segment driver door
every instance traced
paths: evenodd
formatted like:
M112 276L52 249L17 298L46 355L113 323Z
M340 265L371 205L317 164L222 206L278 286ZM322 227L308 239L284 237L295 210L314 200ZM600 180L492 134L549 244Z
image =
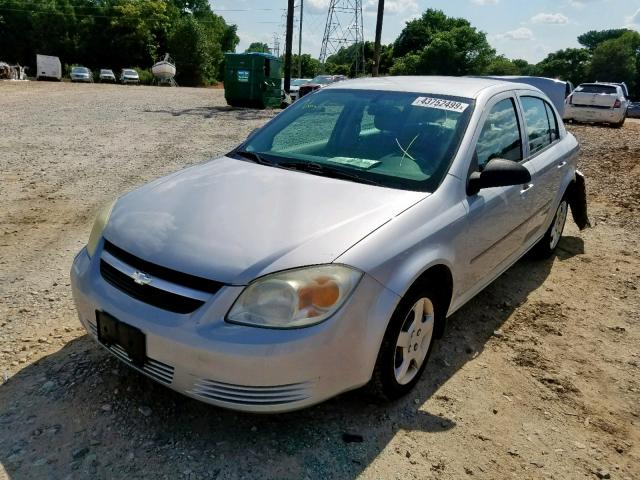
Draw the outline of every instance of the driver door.
M468 273L464 279L466 290L476 286L479 282L483 284L491 280L500 273L504 266L522 251L528 218L533 207L531 192L536 186L531 184L481 189L477 194L466 196L465 205L468 210L468 228L466 238L465 260ZM508 92L497 96L487 105L486 112L474 137L475 147L469 173L482 170L489 161L495 158L499 158L523 163L534 179L535 169L531 163L524 160L524 150L522 122L514 95Z

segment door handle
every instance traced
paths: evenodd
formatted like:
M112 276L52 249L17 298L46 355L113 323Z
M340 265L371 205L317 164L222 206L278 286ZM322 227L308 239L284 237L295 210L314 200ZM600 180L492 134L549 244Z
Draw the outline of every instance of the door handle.
M531 184L524 185L520 192L520 194L523 194L530 190L534 185L533 183L529 183Z
M559 169L560 169L567 165L567 162L565 161L563 161L561 162L557 165L558 170Z

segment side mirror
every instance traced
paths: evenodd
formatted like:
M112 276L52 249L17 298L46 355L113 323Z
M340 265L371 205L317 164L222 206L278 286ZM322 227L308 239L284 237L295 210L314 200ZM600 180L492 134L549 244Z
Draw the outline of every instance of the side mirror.
M489 161L481 172L473 172L468 179L467 190L467 195L476 195L481 189L488 188L528 184L531 180L531 176L527 168L514 161L495 158Z

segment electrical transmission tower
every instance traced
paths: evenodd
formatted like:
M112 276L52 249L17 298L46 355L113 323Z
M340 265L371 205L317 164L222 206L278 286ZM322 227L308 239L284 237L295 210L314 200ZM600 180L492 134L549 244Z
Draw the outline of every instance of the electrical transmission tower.
M365 73L363 16L362 0L331 0L328 13L319 61L324 64L327 58L345 48L355 45L352 61L356 75L360 73Z

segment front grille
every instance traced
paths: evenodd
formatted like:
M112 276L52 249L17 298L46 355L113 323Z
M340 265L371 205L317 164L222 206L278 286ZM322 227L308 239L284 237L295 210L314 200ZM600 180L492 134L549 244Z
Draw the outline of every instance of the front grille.
M134 268L153 276L175 284L212 294L217 292L223 285L222 283L215 281L177 271L146 261L127 252L118 247L107 240L104 241L104 250L123 262Z
M156 288L150 285L139 285L131 277L112 266L102 259L100 263L100 271L102 276L108 283L132 297L143 302L168 311L181 314L186 314L191 313L204 304L204 301L180 295Z
M265 406L274 405L280 405L297 402L310 398L312 383L308 382L274 386L243 386L230 384L207 379L201 379L195 384L190 393L201 398L232 404L243 405L261 405Z

